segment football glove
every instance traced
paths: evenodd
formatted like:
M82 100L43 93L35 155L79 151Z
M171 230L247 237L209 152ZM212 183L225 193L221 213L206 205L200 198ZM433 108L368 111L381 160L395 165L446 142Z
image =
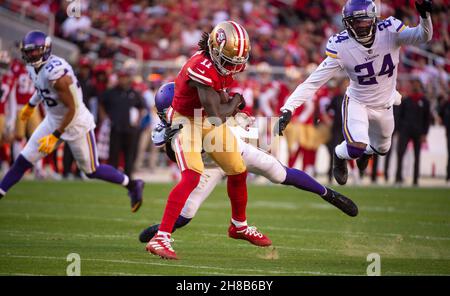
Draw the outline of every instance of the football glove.
M278 135L282 136L283 134L283 132L289 123L291 119L292 115L292 112L288 110L283 110L282 113L274 127L273 133L275 136Z
M183 125L181 124L176 124L169 127L166 127L165 134L165 142L170 142L175 135L183 128Z
M26 122L32 115L34 111L35 108L36 107L28 103L21 109L20 114L20 116L19 116L21 120Z
M165 140L165 133L166 125L161 122L162 123L158 123L156 127L152 130L151 135L152 141L156 147L160 147L164 145L166 143Z
M38 147L39 152L47 154L49 154L55 149L57 144L59 140L58 134L56 132L49 135L43 137L38 141L39 145L39 149Z
M420 0L422 1L416 0L415 3L416 9L419 13L422 18L425 19L427 18L427 13L428 11L431 15L432 9L432 0Z

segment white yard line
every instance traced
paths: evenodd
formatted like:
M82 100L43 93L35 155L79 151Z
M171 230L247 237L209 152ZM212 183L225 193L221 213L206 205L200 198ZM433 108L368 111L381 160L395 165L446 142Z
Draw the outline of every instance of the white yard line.
M247 272L252 273L273 274L277 275L290 274L294 274L317 275L337 275L341 276L348 275L355 275L357 274L337 273L331 273L315 271L302 271L298 270L290 271L281 271L267 270L255 269L233 268L229 268L210 266L197 265L175 264L169 264L152 262L148 262L125 260L102 259L94 258L81 258L82 261L92 261L109 263L128 264L142 265L159 266L171 267L188 268L197 269L230 271L229 275L233 275L237 272ZM0 254L0 257L7 258L39 259L50 260L58 260L66 261L66 258L62 257L42 256L35 256L17 255L9 254L11 255Z
M40 274L24 273L17 273L11 272L13 273L0 273L0 276L47 276L49 275Z
M450 241L450 237L446 236L431 236L411 234L389 233L357 232L359 231L341 231L321 229L300 228L284 227L265 226L264 229L274 230L278 231L299 232L322 233L338 234L343 235L354 237L368 236L391 237L404 237L413 239L417 239L431 241L429 240L444 241ZM102 218L87 216L73 216L59 215L37 214L33 213L27 217L31 217L56 218L64 218L84 220L109 221L118 222L124 222L129 223L135 225L143 225L141 224L149 225L148 221L140 220L131 220L116 218ZM217 224L196 223L195 226L212 227L218 227L223 228L223 225ZM23 217L23 214L13 213L6 213L1 216L18 216ZM294 235L288 235L291 237L297 237Z

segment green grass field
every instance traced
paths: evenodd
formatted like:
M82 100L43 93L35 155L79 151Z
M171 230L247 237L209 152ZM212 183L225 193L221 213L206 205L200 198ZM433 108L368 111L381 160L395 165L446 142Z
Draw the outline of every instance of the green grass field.
M227 238L230 211L225 185L219 186L205 203L189 226L176 232L174 247L181 259L177 261L162 260L146 252L138 239L139 232L150 223L159 222L171 186L167 184L147 184L145 190L145 202L137 214L131 214L125 189L104 183L88 182L24 182L17 185L0 203L0 275L65 275L68 264L66 258L69 253L78 253L81 257L81 275L365 275L368 264L366 255L377 252L381 257L381 275L450 275L450 189L384 188L371 188L341 187L337 189L351 197L359 205L360 215L355 218L348 217L316 196L295 189L278 186L249 186L248 222L256 225L273 240L274 248L257 248L244 241Z

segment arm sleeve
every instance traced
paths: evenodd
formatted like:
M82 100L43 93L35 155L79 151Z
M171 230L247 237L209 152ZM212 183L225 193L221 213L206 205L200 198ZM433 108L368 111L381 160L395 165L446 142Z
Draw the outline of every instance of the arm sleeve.
M209 74L210 70L201 64L197 64L196 66L190 67L187 68L187 74L190 79L194 81L198 82L207 86L214 87L214 83L213 80Z
M428 13L428 18L424 19L420 16L420 22L418 26L412 28L405 25L399 20L391 16L389 19L393 24L393 25L390 31L396 34L397 45L415 45L428 42L432 39L433 31L431 17Z
M324 84L334 76L335 76L338 71L341 70L341 66L337 58L335 58L328 56L319 66L303 83L299 85L289 97L284 105L281 109L281 111L288 110L292 112L297 108L303 104L306 100L311 99L317 90Z

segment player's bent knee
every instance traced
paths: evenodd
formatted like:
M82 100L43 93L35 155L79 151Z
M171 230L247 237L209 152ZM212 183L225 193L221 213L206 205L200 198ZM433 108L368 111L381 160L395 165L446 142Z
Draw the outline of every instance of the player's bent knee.
M352 145L347 144L347 148L348 154L352 159L356 159L360 157L364 154L365 150L365 148L359 147Z
M389 152L391 145L391 143L388 143L377 147L376 148L372 147L372 150L374 150L376 154L383 156L387 154Z

